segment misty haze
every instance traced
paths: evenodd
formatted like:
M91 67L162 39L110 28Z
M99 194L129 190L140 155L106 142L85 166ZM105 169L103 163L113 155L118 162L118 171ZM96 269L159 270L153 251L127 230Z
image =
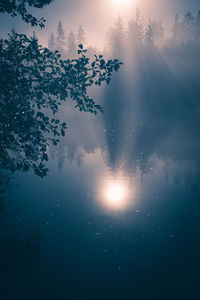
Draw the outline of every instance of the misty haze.
M28 299L89 300L111 299L128 300L164 299L169 300L200 299L200 260L200 201L200 151L199 147L200 117L200 5L195 0L189 3L174 1L140 1L135 0L81 1L42 0L24 1L23 5L17 0L15 4L0 0L1 26L0 55L0 289L0 300Z

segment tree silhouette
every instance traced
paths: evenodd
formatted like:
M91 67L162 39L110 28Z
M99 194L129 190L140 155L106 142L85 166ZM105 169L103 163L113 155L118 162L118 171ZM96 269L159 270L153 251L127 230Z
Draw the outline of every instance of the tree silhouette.
M77 33L76 38L78 44L82 44L85 45L86 43L86 39L85 32L82 26L80 24L79 29Z
M52 33L51 33L48 43L48 48L52 51L56 50L56 46L54 34Z
M196 17L195 26L195 34L194 32L195 38L195 40L199 45L200 41L200 33L199 35L200 29L200 10L199 10Z
M136 17L129 22L128 26L127 37L128 35L128 40L131 46L135 46L136 47L142 44L144 37L144 25L141 19L140 13L138 9L136 11Z
M77 55L77 45L75 36L73 31L70 31L70 32L67 39L67 57L71 59L71 58L75 58Z
M58 50L63 56L65 52L66 43L65 40L65 34L63 28L62 22L59 22L57 28L57 34L55 47L57 51Z
M0 229L0 262L1 266L0 275L7 272L10 274L12 272L16 273L16 270L19 270L19 268L26 271L29 268L36 262L40 255L40 244L43 238L43 236L39 230L34 230L29 236L21 238L18 236L7 232L7 229L3 225Z
M186 38L191 41L194 41L195 39L194 35L196 22L195 21L195 17L191 14L193 13L189 12L185 15L183 23L183 33Z
M178 14L175 15L174 24L172 30L172 39L176 42L178 43L179 42L180 34L180 29L179 18Z
M20 15L25 22L29 23L33 26L37 26L38 24L42 29L45 25L45 19L43 18L39 19L39 20L31 14L27 12L27 7L42 8L46 5L47 5L53 2L53 0L22 0L24 1L18 0L9 1L7 0L0 0L0 11L1 13L5 13L5 12L9 14L13 17Z
M25 35L17 33L13 31L6 40L0 39L0 106L0 170L4 169L13 172L16 170L21 170L28 171L31 167L37 175L42 177L46 175L47 171L44 164L48 160L47 149L50 142L57 146L60 136L65 136L66 123L59 120L54 117L62 102L69 97L81 111L96 113L102 111L102 107L96 104L87 94L87 88L95 84L100 86L102 81L110 82L113 70L118 70L121 63L117 60L107 62L99 55L91 64L89 58L85 57L86 50L84 50L82 45L79 45L79 57L76 59L61 60L61 55L58 51L52 52L46 48L40 46L35 36L29 39Z
M101 56L96 56L94 61L90 64L90 59L86 57L86 51L80 43L78 52L79 56L77 59L71 59L63 60L59 51L53 52L39 45L36 36L29 38L24 34L19 34L14 31L5 39L0 39L0 172L1 182L3 178L7 178L17 170L22 170L27 171L31 168L38 176L42 177L46 175L48 170L45 166L45 162L48 161L47 149L50 143L57 145L60 136L65 136L66 122L62 122L54 117L62 102L68 98L74 101L75 105L79 110L96 114L98 111L102 111L102 107L96 104L87 94L87 89L94 84L101 85L102 81L110 82L113 70L117 71L121 64L117 59L106 62ZM42 8L43 6L52 2L52 0L27 0L21 1L17 0L12 2L0 1L0 12L7 12L14 16L20 14L23 20L34 25L44 26L44 19L38 20L31 15L27 14L26 6ZM58 24L58 33L56 41L56 45L62 53L65 43L65 37L61 21ZM51 46L55 42L51 36Z
M154 20L155 21L151 22L152 32L154 44L155 44L159 45L163 43L164 39L164 32L165 32L161 21L159 22L158 22Z
M119 17L114 27L111 27L107 35L107 39L110 53L118 58L123 56L124 50L126 47L127 38L125 32L124 28L123 23L120 17Z
M149 18L149 22L146 29L145 36L145 42L148 47L152 47L154 44L153 36L153 32L152 23L150 19Z
M200 38L199 34L200 30L200 12L197 13L196 17L190 12L188 12L181 21L178 16L179 15L176 15L172 31L173 35L172 34L172 39L177 45L189 42L195 44L199 44L200 42Z

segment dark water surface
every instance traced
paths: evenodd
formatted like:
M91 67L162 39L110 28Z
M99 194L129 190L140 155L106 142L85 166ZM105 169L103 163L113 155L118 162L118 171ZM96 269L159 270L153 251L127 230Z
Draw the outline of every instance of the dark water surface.
M3 299L175 299L196 299L199 292L200 243L199 236L199 190L189 182L166 176L161 162L157 159L156 166L143 178L136 174L129 174L129 186L133 191L131 197L131 205L123 208L107 207L102 194L97 193L106 169L101 150L87 155L78 167L77 162L67 163L60 172L55 163L51 161L51 171L46 179L41 180L30 174L16 176L16 187L10 190L6 198L6 206L4 217L6 231L11 240L7 248L10 253L1 272L1 282L4 293ZM17 251L9 250L18 242L13 239L29 237L33 230L39 231L43 236L42 240L35 243L30 247L21 248ZM35 257L36 247L41 255Z
M63 106L62 113L70 124L66 137L58 147L49 150L51 159L48 164L50 170L46 178L41 179L30 173L17 173L4 199L5 209L1 217L1 259L0 277L1 293L0 300L37 299L81 300L112 299L133 300L159 299L176 300L188 299L195 300L200 299L200 231L199 148L199 79L187 72L183 75L181 67L175 72L173 62L165 68L164 60L151 63L146 71L145 62L140 61L134 66L138 72L122 71L114 80L110 88L104 90L95 97L102 100L105 112L102 116L93 117L87 114L77 112L70 106ZM108 185L114 186L116 182L124 188L111 195Z

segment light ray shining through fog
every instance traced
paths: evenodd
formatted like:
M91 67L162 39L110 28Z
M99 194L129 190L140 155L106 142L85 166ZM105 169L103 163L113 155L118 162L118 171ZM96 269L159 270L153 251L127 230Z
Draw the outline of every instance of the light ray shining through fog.
M191 184L195 186L198 181L197 168L193 168L190 156L193 152L193 158L198 161L198 145L193 141L197 140L198 124L198 114L193 111L198 112L198 75L194 79L194 74L199 72L195 62L198 46L198 38L193 46L189 44L191 36L187 32L180 38L185 40L185 44L172 32L170 37L166 36L164 25L158 21L143 22L142 12L136 10L134 18L125 22L119 18L108 32L104 56L120 58L124 63L119 73L115 75L110 86L97 92L91 91L99 103L103 105L104 114L97 117L98 121L94 117L89 118L75 113L71 119L72 109L66 107L66 114L72 122L73 134L78 126L84 126L90 134L85 136L77 130L77 138L70 137L70 131L68 138L71 144L68 151L74 153L71 157L75 157L80 146L89 151L100 147L105 154L108 166L115 170L119 167L123 167L127 171L133 173L139 169L142 176L154 170L155 166L154 160L161 159L165 162L169 160L172 164L179 157L181 167L183 159L191 162L191 178L197 177ZM184 30L184 17L180 17L180 25ZM191 107L191 114L188 114L188 104L193 103ZM179 140L179 144L174 143L175 135ZM187 122L187 133L182 123ZM184 172L186 179L188 171L187 167ZM168 163L164 164L168 173ZM182 150L180 155L179 148L180 144ZM186 53L189 60L184 59ZM191 123L190 117L194 118ZM183 138L187 134L187 139Z
M2 287L0 299L10 300L83 299L91 300L114 299L158 300L200 299L199 277L200 259L200 237L199 233L200 189L200 66L199 62L200 44L200 1L158 0L55 0L52 5L35 15L48 17L45 30L36 29L35 36L52 51L59 50L58 59L74 59L78 58L77 50L87 49L84 55L92 61L96 57L101 70L109 59L118 59L123 62L119 70L106 80L108 84L102 83L88 87L88 96L103 108L103 113L94 114L79 111L69 97L61 103L59 111L52 122L54 129L59 122L66 122L67 129L56 146L49 143L46 154L41 158L49 172L41 179L24 164L24 172L19 171L24 160L22 148L9 162L13 169L13 160L21 156L22 163L18 165L12 181L6 176L8 190L0 189L0 272ZM21 32L32 33L32 28L23 25L19 18L13 19L3 14L0 24L5 23L2 27L2 36L13 27ZM31 156L34 164L35 157L27 141L24 151ZM8 91L14 100L19 87L13 91L10 84ZM8 142L16 148L15 131ZM76 74L76 59L68 67ZM10 118L14 129L19 125L15 118ZM5 133L10 127L4 113L5 122ZM83 80L86 69L82 68L79 74ZM48 89L54 93L58 82ZM75 75L70 84L79 84ZM26 114L27 105L17 117ZM95 70L89 78L94 84ZM41 127L44 115L38 114ZM24 76L22 92L27 78ZM4 63L9 56L4 60L0 58L0 64ZM32 134L25 129L25 136ZM33 142L37 143L38 131ZM5 195L5 202L1 196L2 191ZM18 73L24 68L15 68ZM78 90L76 97L84 91ZM22 104L21 96L17 108ZM7 133L2 136L7 141ZM59 132L54 131L56 139ZM0 79L5 77L2 71ZM66 83L64 75L62 85ZM33 50L29 56L35 55ZM23 51L18 54L23 56Z

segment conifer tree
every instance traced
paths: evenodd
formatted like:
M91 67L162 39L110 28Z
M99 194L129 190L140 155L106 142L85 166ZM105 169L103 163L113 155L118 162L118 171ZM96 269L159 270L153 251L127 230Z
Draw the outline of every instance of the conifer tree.
M55 38L53 33L51 33L48 43L48 48L53 51L57 48L56 47Z
M179 17L177 13L175 16L174 23L172 31L172 39L176 42L178 42L180 38L180 28Z
M152 47L154 45L153 34L152 23L150 18L149 21L149 22L146 29L145 36L145 44L150 47Z
M164 39L164 29L161 21L159 22L158 22L154 20L152 23L151 21L152 33L154 45L155 43L158 46L162 44Z
M107 37L109 52L110 50L111 54L116 56L117 57L122 57L124 52L126 48L127 38L125 32L123 23L121 18L119 17L114 27L111 27L108 33Z
M66 46L65 38L65 34L63 28L63 26L61 20L58 24L57 29L56 45L56 49L63 55L64 55Z
M183 38L185 41L185 37L187 41L193 41L194 43L195 37L195 17L191 14L193 13L189 12L185 15L183 23L183 34L184 36Z
M136 17L129 22L128 27L127 36L128 34L128 41L129 41L131 46L137 46L142 44L144 38L143 33L144 35L144 25L141 18L141 15L138 9L136 11Z
M70 32L67 39L67 58L73 58L77 57L77 44L74 32L72 31L70 31Z
M200 44L200 10L199 10L196 17L195 32L195 39L196 43Z
M86 39L85 32L82 26L80 24L79 29L77 33L76 38L78 44L83 44L85 47L86 41Z

